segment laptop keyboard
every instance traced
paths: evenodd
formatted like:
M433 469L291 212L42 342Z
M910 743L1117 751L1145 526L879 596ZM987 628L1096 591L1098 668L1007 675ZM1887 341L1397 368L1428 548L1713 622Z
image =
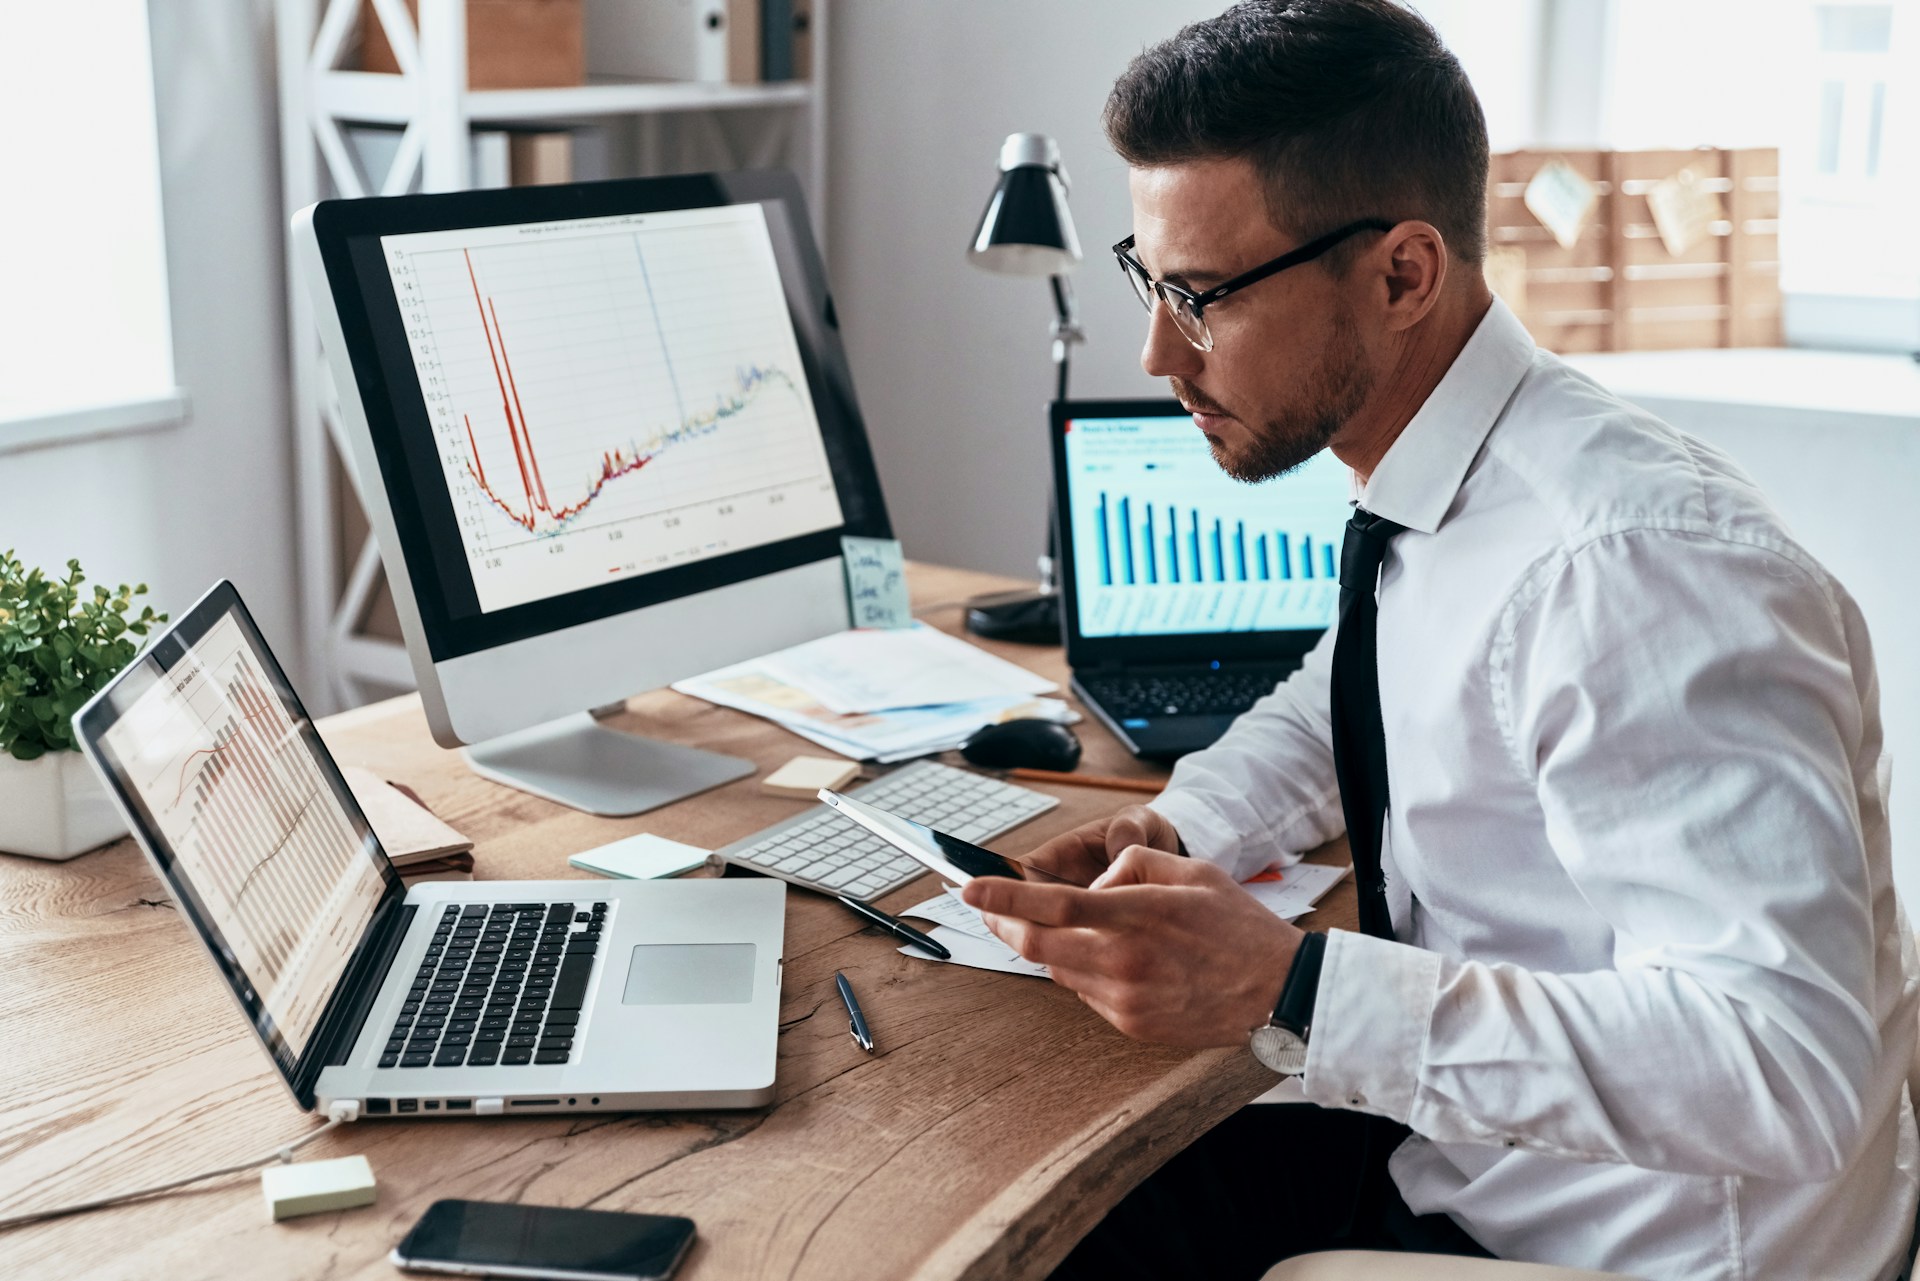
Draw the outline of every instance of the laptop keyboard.
M1238 714L1272 691L1289 669L1278 668L1238 669L1165 672L1075 673L1081 688L1116 718L1192 715Z
M568 1063L608 905L605 901L446 905L379 1060L381 1069Z

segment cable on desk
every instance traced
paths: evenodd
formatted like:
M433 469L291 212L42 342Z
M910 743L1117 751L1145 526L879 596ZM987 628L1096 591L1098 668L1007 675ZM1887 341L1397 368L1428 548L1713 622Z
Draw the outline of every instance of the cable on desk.
M276 1163L292 1163L293 1154L347 1121L357 1119L359 1105L351 1103L334 1104L325 1123L318 1128L264 1156L241 1163L204 1171L168 1182L92 1200L64 1205L0 1218L0 1231L158 1195L195 1183L231 1174L244 1172Z

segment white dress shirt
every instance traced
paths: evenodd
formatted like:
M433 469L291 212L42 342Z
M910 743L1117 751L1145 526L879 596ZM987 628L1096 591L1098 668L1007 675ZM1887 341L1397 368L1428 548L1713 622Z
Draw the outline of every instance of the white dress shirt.
M1916 964L1891 879L1877 679L1865 624L1851 597L1795 540L1749 479L1721 454L1622 402L1536 345L1497 299L1456 362L1357 495L1365 509L1408 527L1390 547L1378 587L1380 680L1391 800L1384 854L1396 940L1333 930L1327 944L1303 1088L1313 1103L1392 1116L1415 1133L1391 1158L1391 1173L1411 1210L1447 1213L1495 1255L1665 1278L1891 1278L1901 1269L1916 1210L1916 1131L1904 1080L1916 1039ZM1238 720L1216 746L1182 760L1155 808L1176 825L1189 851L1246 878L1344 831L1329 739L1330 631L1300 671Z

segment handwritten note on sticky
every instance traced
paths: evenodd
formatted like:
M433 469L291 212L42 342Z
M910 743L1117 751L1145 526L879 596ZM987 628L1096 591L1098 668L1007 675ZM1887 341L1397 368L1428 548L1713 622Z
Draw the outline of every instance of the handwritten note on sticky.
M843 536L842 543L853 626L857 628L904 628L913 624L901 545L898 540Z

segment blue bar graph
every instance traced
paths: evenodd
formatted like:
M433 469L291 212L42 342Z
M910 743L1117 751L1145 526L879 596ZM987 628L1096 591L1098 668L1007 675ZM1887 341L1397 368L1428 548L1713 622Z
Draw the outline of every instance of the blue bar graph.
M1097 527L1086 535L1095 543L1100 586L1155 586L1163 584L1245 583L1301 579L1327 581L1338 579L1337 558L1332 542L1283 529L1259 530L1250 541L1245 519L1234 518L1230 533L1226 519L1192 507L1169 506L1159 513L1151 503L1102 491L1092 514Z

